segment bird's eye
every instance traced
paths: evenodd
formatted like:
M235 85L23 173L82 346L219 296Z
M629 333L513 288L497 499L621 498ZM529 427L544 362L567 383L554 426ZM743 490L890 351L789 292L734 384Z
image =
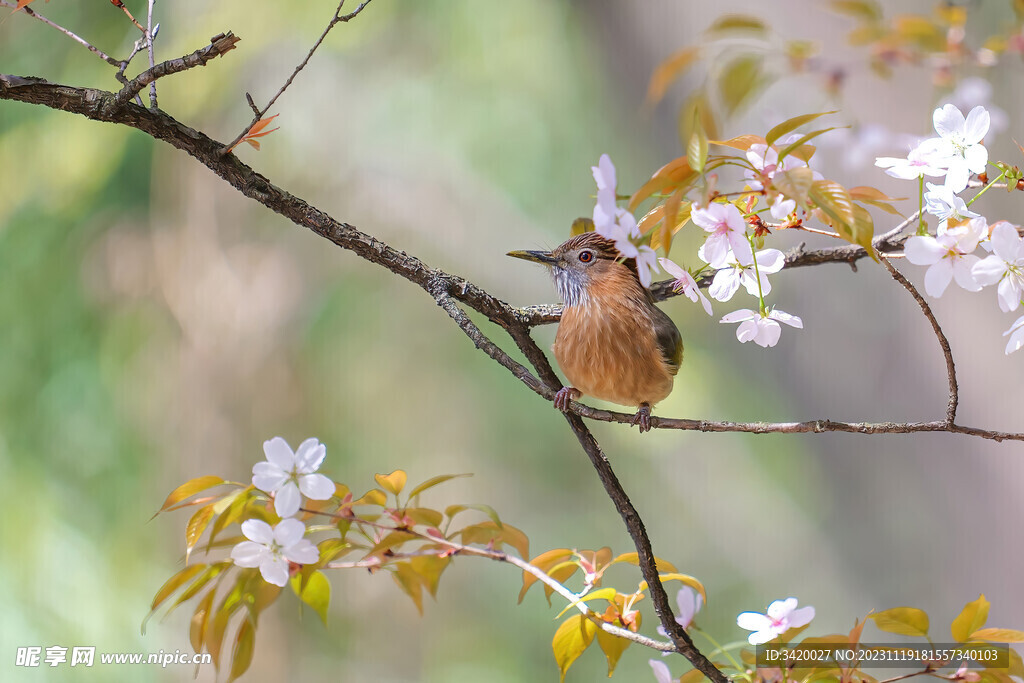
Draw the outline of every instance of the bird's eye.
M592 261L594 257L593 253L589 251L584 251L579 254L579 261L584 263L588 263Z

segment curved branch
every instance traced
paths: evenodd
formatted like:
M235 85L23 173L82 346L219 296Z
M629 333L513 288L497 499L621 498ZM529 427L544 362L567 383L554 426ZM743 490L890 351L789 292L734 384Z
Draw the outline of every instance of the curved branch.
M894 279L908 291L918 304L931 326L941 348L946 364L949 389L949 396L946 414L946 424L953 425L958 405L958 387L955 364L949 342L934 315L929 305L912 283L904 276L890 263L888 258L882 257L880 261Z
M209 45L183 57L162 62L142 72L137 76L129 81L114 97L113 106L118 108L122 107L138 94L147 86L162 77L197 67L204 66L213 59L224 54L234 48L236 44L240 39L230 31L213 37Z

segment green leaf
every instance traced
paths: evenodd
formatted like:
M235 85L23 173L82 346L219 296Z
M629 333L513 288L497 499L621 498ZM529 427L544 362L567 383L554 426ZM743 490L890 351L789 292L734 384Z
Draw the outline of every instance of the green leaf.
M214 504L208 504L195 512L189 520L186 527L186 562L187 562L192 550L198 542L203 532L212 520L214 513Z
M725 14L716 20L707 30L708 33L717 33L737 31L746 32L764 33L767 30L765 24L759 19L753 16L741 14Z
M854 219L854 205L847 191L838 183L828 180L818 180L813 182L808 196L833 222L833 227L838 230L845 226L851 232Z
M568 610L572 609L578 604L586 604L593 600L603 599L612 603L617 594L617 590L612 587L607 587L592 591L581 597L576 598L573 602L569 603L555 618L557 619L564 615Z
M957 642L967 642L971 635L983 627L988 617L990 604L982 593L977 600L967 603L960 613L951 624L951 631L953 639Z
M606 657L608 664L608 678L612 676L619 660L624 651L628 648L632 641L625 638L619 637L606 632L600 629L596 629L596 637L599 645Z
M833 10L839 13L848 15L866 22L878 22L883 16L882 11L878 3L871 0L833 0L830 4Z
M719 77L719 92L727 113L731 115L757 90L762 74L762 56L748 54L735 58L726 65Z
M255 632L255 625L248 619L244 619L238 629L232 654L232 661L228 683L232 682L244 674L251 664L254 652Z
M441 512L430 508L406 508L402 512L410 518L417 524L436 528L440 526L443 520L443 516Z
M564 682L566 672L572 664L589 646L592 642L597 628L595 624L581 614L571 617L562 623L556 631L552 643L552 647L555 659L560 671L560 682Z
M445 516L451 519L456 515L462 512L470 509L482 512L488 516L494 524L501 528L503 524L500 519L497 512L490 506L485 504L458 504L449 506L445 510Z
M929 620L927 614L920 609L909 607L899 607L868 615L875 623L876 627L884 631L904 635L920 637L928 636Z
M785 171L777 171L772 178L771 185L787 198L792 199L802 208L807 209L809 201L811 188L813 183L813 171L805 165Z
M374 488L370 490L359 499L354 501L350 505L353 507L363 505L370 505L385 506L387 502L386 494L382 490Z
M804 125L822 116L837 113L837 109L832 111L801 115L789 119L775 126L765 135L766 144L773 145L776 140Z
M778 161L781 164L785 157L802 147L810 140L824 133L841 128L847 128L850 126L835 126L818 130L807 134L783 148L778 154Z
M471 477L473 473L462 473L460 474L453 474L439 475L431 478L423 482L412 489L408 495L410 500L424 491L435 486L453 479L458 478ZM587 218L579 218L573 223L574 229L577 221L589 221L591 226L590 230L593 231L593 221Z
M707 160L708 150L708 138L700 121L699 115L695 115L693 123L693 132L690 138L687 148L687 156L690 166L699 173L703 172Z
M185 589L175 602L172 609L192 598L200 592L210 581L218 576L228 567L232 564L230 560L220 562L209 565L206 570Z
M169 494L157 514L167 510L176 504L199 492L222 484L227 483L223 478L212 475L208 475L193 479L180 486Z
M407 475L405 471L398 469L386 475L378 474L374 475L375 481L383 488L397 496L404 487L407 480Z
M319 555L318 567L322 567L354 549L352 545L343 539L337 538L329 538L317 544Z
M386 551L390 550L407 542L417 540L419 537L412 533L406 531L396 530L389 533L376 543L367 554L367 557L377 555L381 555Z
M330 602L330 596L331 590L330 583L324 574L320 571L314 571L307 579L304 586L299 586L301 579L297 576L291 579L292 588L304 603L308 605L319 615L325 626L327 625L327 614Z
M412 569L421 577L423 585L433 597L435 597L441 574L450 565L451 558L447 556L443 557L432 555L412 557L410 563Z
M585 217L579 217L573 221L570 231L570 236L575 236L589 232L593 232L596 228L592 219ZM449 478L456 476L472 476L467 474L465 475L445 475Z

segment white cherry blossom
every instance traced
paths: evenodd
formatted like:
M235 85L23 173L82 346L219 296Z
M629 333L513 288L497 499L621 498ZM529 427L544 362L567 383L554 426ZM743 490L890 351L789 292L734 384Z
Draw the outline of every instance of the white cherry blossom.
M263 578L269 583L282 587L287 583L289 576L289 561L301 564L311 564L318 561L319 555L317 548L309 540L304 538L305 525L294 517L283 520L274 527L261 520L251 519L244 521L241 525L242 534L249 540L238 543L232 550L231 557L236 565L249 568L258 567Z
M712 202L706 207L698 207L693 209L691 216L693 223L710 233L702 247L706 256L702 257L715 268L726 267L730 252L734 255L737 261L744 265L752 264L752 251L746 235L746 224L738 208L734 204Z
M1007 331L1003 333L1003 336L1010 336L1004 353L1008 355L1024 347L1024 316L1020 316Z
M742 344L752 340L761 347L773 347L778 343L781 333L780 321L797 329L803 329L803 324L801 319L778 309L774 309L763 314L759 311L743 309L724 315L719 323L740 323L737 329L737 338Z
M953 190L944 185L935 185L931 183L925 183L928 190L924 193L925 211L943 220L960 220L968 218L976 218L980 215L970 210L963 199L955 194Z
M302 496L316 500L326 500L334 494L335 485L327 476L315 473L322 463L326 454L326 447L315 438L305 439L295 453L283 438L275 437L263 444L267 461L254 464L252 483L256 488L273 495L275 510L280 517L285 518L295 515L300 506Z
M972 275L978 284L984 286L998 284L997 291L1000 309L1004 312L1014 311L1020 306L1024 284L1024 240L1020 236L1016 227L1004 221L1000 221L992 227L990 242L993 253L972 266Z
M766 249L756 253L756 266L752 263L746 266L742 265L730 255L726 262L725 267L717 270L709 290L710 297L723 302L730 300L742 283L746 291L753 296L766 295L772 290L767 275L779 272L785 264L785 255L778 249ZM703 259L703 246L697 254ZM758 286L760 279L760 293Z
M658 260L666 272L676 278L673 287L674 291L680 292L694 302L700 301L704 309L709 316L713 314L712 308L710 302L705 295L701 292L694 279L688 272L667 258L663 257Z
M875 165L885 169L886 174L892 177L900 179L918 179L924 175L933 176L942 176L946 174L946 170L942 163L942 144L940 138L931 138L921 142L910 151L906 158L880 157L876 159Z
M925 274L925 290L932 297L941 297L952 280L967 291L979 291L982 287L976 280L972 272L973 266L979 262L979 258L973 254L979 242L987 233L987 224L985 218L976 218L961 226L950 228L936 237L928 236L913 236L908 239L904 249L907 260L915 265L930 266Z
M971 173L984 173L988 160L988 152L981 142L990 128L990 116L987 110L981 106L974 107L965 118L962 112L952 104L946 104L933 112L934 128L940 137L939 154L942 158L941 164L947 168L945 186L956 194L966 188Z
M815 609L810 606L797 609L798 602L796 598L791 597L784 600L776 600L769 605L766 614L751 612L745 612L740 614L737 619L737 625L746 630L754 631L748 637L748 642L753 645L763 644L777 637L791 628L798 628L807 624L815 617Z

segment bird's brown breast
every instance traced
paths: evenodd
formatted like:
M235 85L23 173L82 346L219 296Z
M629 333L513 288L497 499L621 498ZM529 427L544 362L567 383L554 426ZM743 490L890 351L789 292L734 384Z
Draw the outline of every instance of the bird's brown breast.
M612 283L607 286L592 286L584 303L564 308L553 349L556 360L572 386L589 396L627 406L638 406L643 403L654 404L668 396L672 389L676 366L667 362L658 343L652 312L653 305L646 300L646 295L638 285L632 291Z

